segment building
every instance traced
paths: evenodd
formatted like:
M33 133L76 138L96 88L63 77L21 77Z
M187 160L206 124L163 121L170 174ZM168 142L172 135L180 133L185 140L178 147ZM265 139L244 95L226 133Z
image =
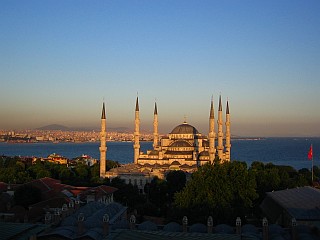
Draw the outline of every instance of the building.
M290 226L293 218L297 224L313 226L319 226L320 220L320 190L309 186L270 192L267 192L265 198L260 206L263 212L272 223L276 223L285 226Z
M140 150L140 128L139 105L139 100L137 96L136 100L135 109L134 134L134 155L133 164L128 164L106 172L106 155L107 151L106 140L106 119L105 106L103 102L101 121L101 130L100 137L101 141L100 150L100 177L106 177L113 178L119 176L128 182L142 187L156 175L160 178L164 178L165 174L168 170L182 170L186 172L193 172L200 166L208 162L213 162L215 157L219 157L222 161L230 161L231 151L231 142L230 121L229 102L226 103L226 108L225 123L223 120L222 101L220 95L219 102L217 125L217 133L215 129L214 104L212 98L211 101L209 120L209 127L208 136L202 134L193 126L185 122L177 126L167 135L161 138L159 137L158 126L158 111L156 102L154 108L153 133L153 149L149 150L145 153ZM225 125L225 132L223 132L223 125Z

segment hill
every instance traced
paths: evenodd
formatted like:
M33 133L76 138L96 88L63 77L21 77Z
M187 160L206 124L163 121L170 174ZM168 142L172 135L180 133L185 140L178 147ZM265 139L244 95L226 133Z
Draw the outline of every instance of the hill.
M69 131L70 129L71 128L62 125L56 124L49 124L51 125L47 125L39 128L36 128L36 130L54 130Z
M69 131L91 131L95 130L96 131L100 131L100 129L98 128L94 128L86 127L88 128L82 127L84 128L79 127L71 128L63 125L55 124L51 124L38 128L35 129L38 130L52 130ZM130 129L126 127L117 127L113 128L107 128L107 132L113 132L126 133L130 132Z

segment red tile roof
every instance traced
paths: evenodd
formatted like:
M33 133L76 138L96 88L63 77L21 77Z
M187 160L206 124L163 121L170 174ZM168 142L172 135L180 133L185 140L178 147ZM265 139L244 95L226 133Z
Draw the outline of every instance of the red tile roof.
M0 182L0 192L6 191L7 189L7 184L3 182Z
M46 177L44 178L39 179L26 183L27 184L36 187L41 190L43 200L45 200L57 197L66 197L66 195L61 191L66 190L67 190L75 196L75 197L81 194L85 195L88 194L93 194L91 193L95 191L96 195L102 195L114 193L118 189L110 186L102 185L95 187L78 187L65 184L62 184L60 180L58 180L51 178Z

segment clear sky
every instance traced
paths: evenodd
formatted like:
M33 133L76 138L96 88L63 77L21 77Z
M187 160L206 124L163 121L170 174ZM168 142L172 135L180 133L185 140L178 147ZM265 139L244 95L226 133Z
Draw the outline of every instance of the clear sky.
M167 133L186 118L188 122L205 135L208 131L208 124L210 100L213 95L216 110L220 92L224 103L229 99L233 135L248 136L320 136L320 0L233 1L171 0L146 1L138 0L116 1L74 0L65 1L47 0L31 1L1 0L0 8L0 129L16 129L35 128L50 124L60 124L72 127L99 127L103 98L106 102L107 124L111 127L128 127L133 129L135 99L138 91L140 102L140 113L142 129L152 131L153 108L155 99L158 105L160 133Z

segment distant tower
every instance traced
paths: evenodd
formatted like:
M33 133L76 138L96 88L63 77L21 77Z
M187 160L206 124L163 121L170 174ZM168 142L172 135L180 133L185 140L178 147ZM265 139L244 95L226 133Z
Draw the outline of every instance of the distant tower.
M227 99L226 114L226 121L225 126L226 124L226 140L225 145L226 149L225 158L226 161L230 161L230 157L231 153L230 154L231 148L231 142L230 125L230 121L229 106L228 101Z
M134 163L137 165L140 152L139 135L140 135L139 132L140 121L139 116L139 108L138 95L136 99L135 117L135 121L134 138Z
M218 122L217 120L218 126L218 147L217 145L218 152L218 156L222 161L223 159L223 148L224 150L223 143L223 126L222 113L222 109L221 96L220 94L219 101L218 118Z
M157 105L155 101L154 115L153 128L154 126L153 141L153 148L156 149L158 148L159 141L158 124L158 118Z
M106 154L107 150L106 143L106 120L105 107L105 103L103 103L102 114L101 118L101 122L100 143L100 149L99 147L100 153L100 177L105 177L106 167Z
M209 156L210 162L214 162L213 161L215 157L215 151L216 153L215 144L215 140L214 123L214 112L213 101L213 97L211 100L210 116L209 119Z

